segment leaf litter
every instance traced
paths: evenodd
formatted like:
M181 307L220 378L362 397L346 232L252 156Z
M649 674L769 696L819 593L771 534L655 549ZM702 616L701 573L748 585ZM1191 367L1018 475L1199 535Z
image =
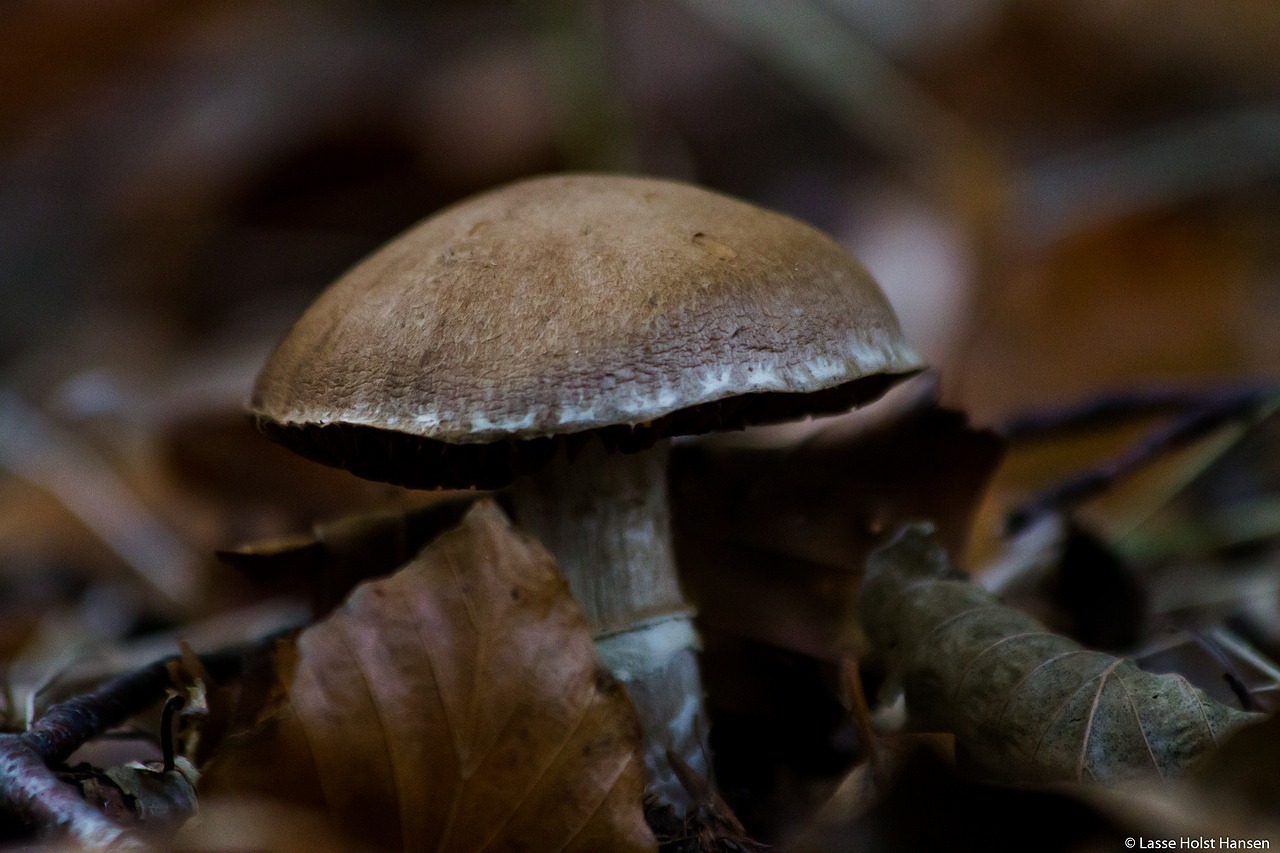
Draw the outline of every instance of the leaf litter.
M859 412L826 420L803 443L761 448L705 441L675 446L672 459L673 529L683 584L700 609L700 627L837 662L845 651L859 642L855 603L867 555L910 519L930 518L936 526L939 539L952 555L962 555L981 495L1003 456L1004 444L994 433L972 426L963 413L938 406L935 388L906 407L874 420Z
M1130 661L1086 649L1071 639L1051 633L1028 615L1014 610L952 570L929 526L916 524L870 558L861 603L862 623L891 676L903 688L912 729L954 732L959 765L977 777L991 781L1017 783L1067 780L1112 782L1143 775L1176 776L1228 734L1259 716L1218 703L1178 675L1145 673Z
M272 663L276 695L262 707L256 729L228 737L206 768L201 793L276 798L324 812L335 830L387 850L653 850L656 844L643 818L639 727L626 694L598 663L587 624L549 555L531 539L514 531L495 504L483 500L467 513L459 527L438 537L396 575L360 586L340 609L292 639L279 641Z

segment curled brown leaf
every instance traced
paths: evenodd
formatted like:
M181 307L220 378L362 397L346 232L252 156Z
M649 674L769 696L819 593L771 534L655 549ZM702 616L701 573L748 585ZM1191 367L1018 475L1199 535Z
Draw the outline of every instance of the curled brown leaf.
M339 610L279 647L273 666L284 697L254 730L229 738L205 771L206 790L272 797L324 812L336 829L385 850L652 850L655 844L643 818L639 727L623 689L598 665L587 624L548 554L532 540L514 531L494 504L482 500L466 516L459 527L440 536L395 576L359 587Z
M1228 733L1258 716L1230 708L1210 698L1178 675L1144 673L1133 662L1083 648L1068 638L1051 633L1028 615L1001 605L997 598L953 573L927 525L914 525L869 559L860 610L870 640L903 685L913 728L955 732L958 759L977 775L997 781L1018 782L1058 780L1111 781L1144 774L1176 775Z

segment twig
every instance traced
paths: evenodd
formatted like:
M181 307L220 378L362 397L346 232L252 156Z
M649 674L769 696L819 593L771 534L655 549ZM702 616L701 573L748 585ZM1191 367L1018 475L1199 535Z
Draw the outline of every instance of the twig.
M1067 512L1082 503L1107 491L1126 476L1171 451L1187 445L1231 421L1252 416L1276 397L1274 385L1227 392L1208 392L1198 398L1191 396L1184 399L1198 402L1171 423L1150 432L1135 446L1095 468L1076 474L1050 487L1033 500L1010 513L1005 527L1011 534L1020 531L1037 518L1052 512ZM1128 397L1135 405L1125 407L1121 397L1097 399L1083 406L1016 420L1005 426L1006 436L1020 428L1023 436L1076 427L1083 423L1095 425L1100 417L1117 417L1123 411L1134 413L1142 408L1141 403L1149 404L1145 414L1149 414L1157 403L1167 406L1172 403L1172 394L1154 394L1144 400L1139 393Z
M50 764L64 761L84 743L158 701L170 684L166 659L151 664L138 671L114 678L94 692L54 704L20 736L43 761Z
M1107 393L1065 406L1024 413L1008 420L996 429L1008 441L1017 442L1050 438L1069 433L1111 426L1142 418L1208 409L1243 413L1261 406L1277 394L1277 387L1273 384L1203 389L1158 386Z
M1274 683L1280 683L1280 671L1275 662L1260 653L1248 642L1233 631L1223 627L1219 627L1210 631L1210 635L1215 642L1254 667Z
M176 655L152 663L138 671L116 677L91 693L54 704L22 734L0 734L0 805L29 825L47 832L65 831L78 842L91 847L141 847L141 843L86 802L73 787L58 780L49 766L63 762L85 743L157 702L171 685L167 664L177 659ZM203 656L201 660L214 677L225 677L239 668L246 649L235 649Z
M875 731L861 678L859 663L856 657L850 653L846 653L841 660L841 680L846 692L849 708L857 733L877 787L881 793L887 790L888 772L882 761L879 751L878 737Z
M667 758L675 775L694 804L684 819L685 838L697 838L697 850L702 851L736 850L742 853L763 853L765 846L751 838L728 804L717 794L708 781L697 772L677 753L667 750Z
M97 451L9 390L0 387L0 445L0 467L53 495L158 594L161 603L185 612L192 607L200 590L199 558L195 551L155 515Z
M1244 711L1255 712L1265 711L1239 676L1229 657L1215 640L1190 627L1178 625L1177 630L1192 641L1223 668L1222 677L1236 697Z
M63 831L78 842L90 848L118 847L139 849L144 846L122 827L109 820L104 814L86 803L75 788L59 780L49 769L43 759L25 739L24 735L0 734L0 796L6 809L28 824L49 831Z
M181 695L172 695L166 700L163 710L160 735L163 760L163 772L168 773L173 771L176 765L173 726L174 716L185 706L185 698Z

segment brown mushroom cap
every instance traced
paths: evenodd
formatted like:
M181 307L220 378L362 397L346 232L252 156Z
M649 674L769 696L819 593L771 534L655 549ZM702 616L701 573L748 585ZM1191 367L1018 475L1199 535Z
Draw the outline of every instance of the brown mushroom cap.
M825 234L785 216L690 185L647 178L565 174L522 181L461 202L421 222L352 269L318 298L272 355L257 382L250 407L264 430L305 454L371 478L417 486L498 486L550 456L558 437L599 433L621 449L638 449L665 435L695 433L841 410L876 397L897 379L924 366L904 342L889 303L865 270Z

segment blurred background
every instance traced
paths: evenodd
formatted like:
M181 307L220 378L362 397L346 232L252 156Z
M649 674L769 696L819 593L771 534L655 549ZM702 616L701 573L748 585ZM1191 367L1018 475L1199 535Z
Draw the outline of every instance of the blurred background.
M287 620L289 604L271 605L209 556L215 548L294 531L354 509L422 499L297 460L254 436L240 413L260 364L305 305L346 267L417 220L464 196L528 174L567 169L642 172L694 181L794 215L833 234L873 271L899 312L909 339L939 369L943 399L983 424L1095 391L1161 382L1210 383L1276 375L1280 351L1280 7L1271 0L895 0L612 0L608 2L298 2L11 0L0 11L0 658L49 662L161 625L230 611L245 637Z

